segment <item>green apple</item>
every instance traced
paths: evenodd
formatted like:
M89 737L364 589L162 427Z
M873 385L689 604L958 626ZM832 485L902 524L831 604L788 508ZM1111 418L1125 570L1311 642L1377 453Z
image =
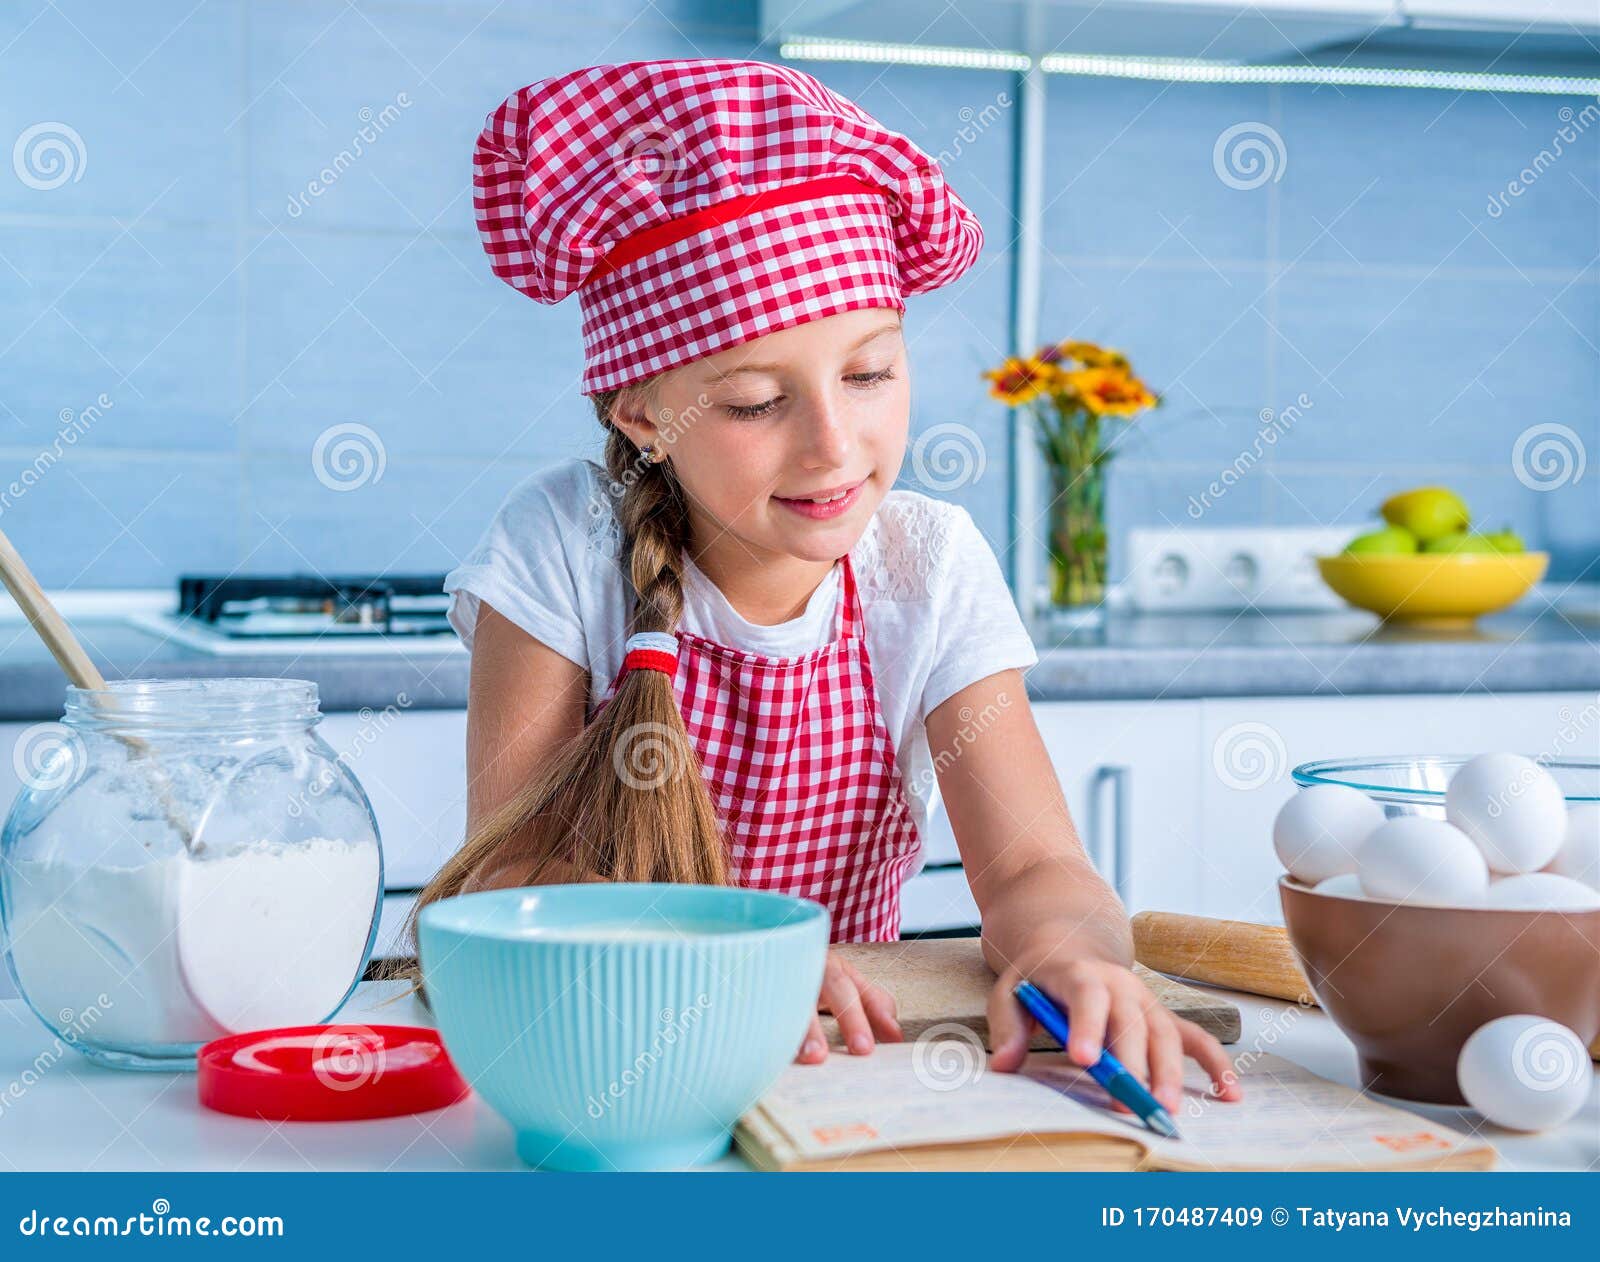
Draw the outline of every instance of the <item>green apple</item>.
M1466 530L1470 523L1470 513L1464 501L1452 491L1441 487L1422 487L1397 494L1384 501L1380 509L1383 518L1390 524L1407 530L1423 543Z
M1404 528L1391 525L1375 531L1357 536L1348 543L1344 550L1346 554L1361 554L1392 555L1414 553L1418 551L1418 542L1415 536Z
M1510 554L1526 552L1525 543L1515 531L1508 527L1498 531L1489 533L1483 536L1497 552Z
M1440 554L1482 553L1497 553L1501 551L1487 536L1461 531L1428 541L1421 546L1424 552Z

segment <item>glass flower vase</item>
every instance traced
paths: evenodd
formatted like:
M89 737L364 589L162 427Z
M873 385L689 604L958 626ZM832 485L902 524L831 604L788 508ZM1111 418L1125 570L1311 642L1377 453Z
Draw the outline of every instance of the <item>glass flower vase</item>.
M1102 449L1100 418L1089 412L1046 405L1038 409L1042 445L1050 482L1049 547L1051 566L1051 603L1055 608L1076 609L1099 606L1105 597L1108 543L1105 515L1105 486L1110 453Z

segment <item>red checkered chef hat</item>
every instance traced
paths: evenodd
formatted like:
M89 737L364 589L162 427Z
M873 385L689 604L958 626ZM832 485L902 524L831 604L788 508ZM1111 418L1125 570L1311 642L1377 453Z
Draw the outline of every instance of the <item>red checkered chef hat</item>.
M552 303L578 291L586 362L581 389L587 394L622 386L772 332L851 309L882 306L904 311L903 296L936 288L958 277L976 258L984 236L976 218L950 188L935 159L802 71L757 61L690 59L589 67L540 81L513 94L488 117L474 153L476 221L495 274L539 302Z

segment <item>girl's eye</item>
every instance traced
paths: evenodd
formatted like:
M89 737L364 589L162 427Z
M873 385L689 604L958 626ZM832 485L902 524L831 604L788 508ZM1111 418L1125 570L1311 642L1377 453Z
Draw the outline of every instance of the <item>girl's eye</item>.
M873 386L893 379L894 371L892 366L878 371L853 374L846 377L847 381L859 386Z
M776 408L782 396L754 405L724 405L724 409L729 415L739 419L753 419L766 415Z
M726 414L738 419L754 419L768 415L775 410L783 400L783 396L778 396L759 404L751 405L723 405ZM869 388L893 379L895 374L892 366L878 371L849 374L844 379L855 386Z

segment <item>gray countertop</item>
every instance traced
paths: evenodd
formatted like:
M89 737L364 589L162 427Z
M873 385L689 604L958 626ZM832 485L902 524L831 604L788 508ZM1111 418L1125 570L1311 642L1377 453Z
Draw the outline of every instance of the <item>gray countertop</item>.
M1157 614L1110 613L1099 626L1073 630L1038 630L1040 661L1028 678L1034 700L1074 700L1542 691L1600 691L1600 597L1591 590L1556 607L1535 594L1515 610L1483 620L1474 629L1458 633L1400 630L1358 612ZM398 648L380 653L324 652L216 656L115 620L86 618L72 624L107 677L288 676L316 681L327 712L393 705L403 692L412 709L463 708L467 702L468 655ZM39 720L61 716L64 680L53 659L25 625L11 622L0 635L0 720Z
M213 654L121 622L73 617L70 624L106 678L235 677L293 677L317 682L323 712L381 709L406 694L408 709L460 709L466 706L470 658L466 652L410 651L403 645L374 653L318 651L314 645L304 653ZM59 719L63 710L65 677L46 648L26 625L9 624L0 635L0 720Z
M1040 661L1029 677L1029 693L1039 699L1121 699L1492 692L1600 691L1600 598L1587 592L1552 605L1534 595L1517 608L1458 631L1389 626L1362 612L1187 614L1109 614L1099 627L1066 631L1037 630Z

